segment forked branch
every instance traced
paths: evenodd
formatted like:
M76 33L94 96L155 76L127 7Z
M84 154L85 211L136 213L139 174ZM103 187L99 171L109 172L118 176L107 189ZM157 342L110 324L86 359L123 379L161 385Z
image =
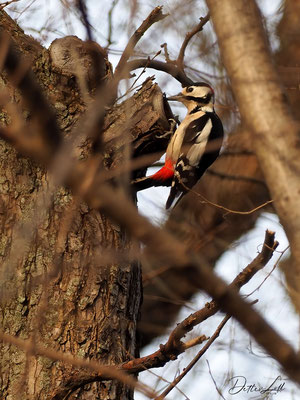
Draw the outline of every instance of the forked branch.
M129 70L125 67L128 60L132 54L135 47L138 42L147 30L155 23L165 18L168 15L162 13L162 6L156 7L142 23L138 29L134 33L131 37L123 53L115 70L115 78L119 78L124 74L124 70Z
M166 61L161 61L145 59L138 59L127 62L127 67L123 70L127 72L123 77L127 77L129 72L139 68L151 68L165 72L172 76L177 80L184 86L190 85L193 81L189 78L187 76L184 71L184 58L186 49L190 41L198 32L202 31L204 25L208 22L210 18L209 13L205 17L201 17L200 21L192 31L188 32L183 42L176 60L171 60L168 53L166 49L166 44L162 45L165 50L166 58L165 56Z

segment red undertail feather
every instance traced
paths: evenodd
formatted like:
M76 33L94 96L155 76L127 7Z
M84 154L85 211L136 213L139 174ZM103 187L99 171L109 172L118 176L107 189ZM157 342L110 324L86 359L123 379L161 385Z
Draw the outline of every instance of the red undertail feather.
M165 163L165 165L157 172L153 175L152 174L152 179L157 180L164 181L169 179L173 177L174 173L174 168L173 164L171 160L166 160Z

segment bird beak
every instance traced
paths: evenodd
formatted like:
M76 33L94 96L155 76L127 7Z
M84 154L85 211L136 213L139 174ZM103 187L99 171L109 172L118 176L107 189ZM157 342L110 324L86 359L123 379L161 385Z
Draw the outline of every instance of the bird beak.
M178 94L167 98L167 100L172 101L180 101L182 100L184 96L180 93L178 93Z

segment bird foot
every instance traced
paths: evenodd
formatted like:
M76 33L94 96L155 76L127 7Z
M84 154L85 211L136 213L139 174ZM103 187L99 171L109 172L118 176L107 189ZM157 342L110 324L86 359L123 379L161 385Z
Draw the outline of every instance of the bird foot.
M159 135L160 134L156 135L156 138L160 139L162 138L166 138L170 136L170 137L175 133L177 124L178 118L176 115L175 118L172 118L168 119L168 121L170 125L170 129L163 134Z

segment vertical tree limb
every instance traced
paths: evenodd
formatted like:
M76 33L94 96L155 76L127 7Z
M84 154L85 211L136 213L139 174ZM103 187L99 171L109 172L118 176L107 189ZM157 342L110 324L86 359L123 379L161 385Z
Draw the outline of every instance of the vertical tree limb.
M293 118L283 93L279 79L274 66L265 33L260 12L255 1L231 0L222 1L222 8L217 0L206 0L218 38L222 56L238 103L241 115L243 120L253 133L253 146L266 179L276 209L290 242L295 270L297 291L299 292L300 284L298 277L300 273L300 228L299 185L300 160L299 155L300 142L299 137L299 126ZM297 305L300 310L300 298Z

